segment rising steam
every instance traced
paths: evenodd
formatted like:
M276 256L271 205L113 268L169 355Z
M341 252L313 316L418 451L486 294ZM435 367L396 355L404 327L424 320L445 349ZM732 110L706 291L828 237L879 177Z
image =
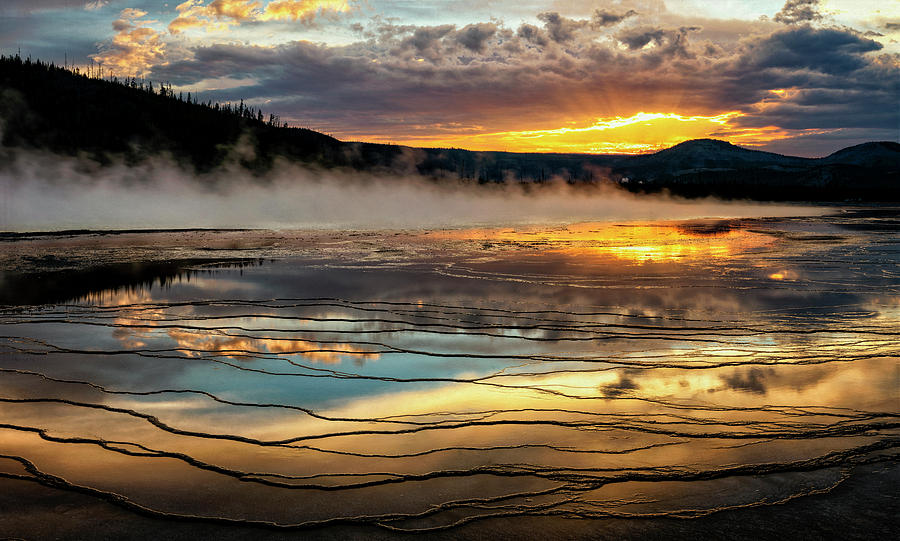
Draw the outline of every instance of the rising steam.
M482 185L452 181L437 182L415 176L388 176L346 171L318 170L283 162L261 179L238 167L225 167L210 174L196 175L163 158L152 158L135 167L121 164L98 168L93 162L30 151L8 151L7 165L0 168L0 229L7 231L44 231L79 228L102 229L212 227L235 228L356 228L377 229L561 222L678 219L720 217L807 215L821 213L821 209L747 202L726 202L710 198L692 201L660 195L634 195L610 184L580 185L552 182L548 185Z

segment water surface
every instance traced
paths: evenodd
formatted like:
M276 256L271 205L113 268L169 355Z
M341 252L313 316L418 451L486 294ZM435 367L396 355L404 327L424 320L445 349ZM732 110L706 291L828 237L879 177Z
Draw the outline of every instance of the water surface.
M820 218L634 223L504 228L368 234L379 246L359 258L359 235L337 236L327 250L237 266L206 266L192 260L153 279L76 291L77 298L6 308L0 321L0 473L86 494L150 515L173 520L189 515L215 522L289 530L365 524L386 531L434 532L472 524L476 528L523 516L589 520L673 518L696 519L730 510L764 508L829 494L849 482L860 467L891 468L897 463L900 243L895 223L883 216L845 214Z

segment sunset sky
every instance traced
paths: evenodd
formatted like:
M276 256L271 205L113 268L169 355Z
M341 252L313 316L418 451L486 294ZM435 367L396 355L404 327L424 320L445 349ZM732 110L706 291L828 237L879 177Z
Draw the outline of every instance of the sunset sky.
M132 0L4 0L0 5L0 52L86 66L91 61L120 76L139 75L218 102L242 100L295 125L308 126L343 139L483 150L626 153L653 151L692 138L713 137L754 148L805 156L822 156L849 145L872 140L898 140L900 128L900 2L879 0L596 0L188 0L182 3Z

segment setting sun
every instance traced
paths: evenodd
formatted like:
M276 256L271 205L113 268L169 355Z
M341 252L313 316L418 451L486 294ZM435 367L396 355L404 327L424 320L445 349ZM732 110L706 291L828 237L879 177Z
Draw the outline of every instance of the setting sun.
M675 113L656 113L640 112L628 117L599 118L570 126L553 129L512 131L452 135L396 140L392 141L405 145L438 148L464 148L480 151L538 152L606 154L639 154L657 151L691 139L710 138L721 139L748 146L757 146L784 136L786 132L774 126L751 128L740 128L732 122L745 115L737 110L710 116L687 116ZM370 135L367 140L379 141L379 135Z

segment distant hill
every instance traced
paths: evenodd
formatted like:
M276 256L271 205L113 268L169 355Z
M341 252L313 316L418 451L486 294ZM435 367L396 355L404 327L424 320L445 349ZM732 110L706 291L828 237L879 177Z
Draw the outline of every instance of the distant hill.
M0 56L0 125L3 150L38 149L71 156L85 156L102 164L137 163L149 157L163 155L202 174L231 163L261 176L271 170L279 159L325 169L340 168L389 175L417 174L437 179L463 179L481 182L544 182L555 178L574 183L611 180L634 192L666 191L690 197L713 195L724 197L776 200L844 200L900 201L900 143L876 142L854 146L816 160L745 149L723 141L704 139L688 141L653 154L635 156L538 153L475 152L459 149L426 149L368 143L344 142L313 130L287 127L275 116L245 105L200 103L192 95L175 94L170 87L132 79L98 79L42 62Z
M795 169L808 167L810 160L805 158L791 157L767 152L745 149L724 141L709 139L699 139L684 142L653 154L637 156L628 162L624 169L631 171L643 171L648 175L679 174L699 170L731 169L730 170L752 167L774 167Z
M817 159L794 157L746 149L719 140L701 139L686 142L653 154L633 157L616 165L612 171L622 184L635 191L657 191L665 189L687 196L716 195L727 197L748 197L758 199L797 200L827 200L859 199L877 201L900 201L900 144L892 142L875 142L854 146Z
M843 149L821 159L821 163L851 165L873 168L883 168L896 171L898 167L898 152L900 152L900 144L893 142L869 142Z

